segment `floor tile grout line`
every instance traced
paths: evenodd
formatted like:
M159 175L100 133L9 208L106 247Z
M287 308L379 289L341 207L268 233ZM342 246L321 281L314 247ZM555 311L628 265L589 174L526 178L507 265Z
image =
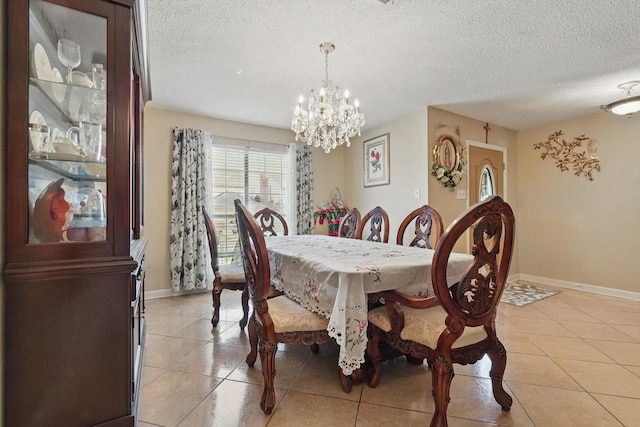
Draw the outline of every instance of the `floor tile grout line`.
M594 394L609 395L606 393L593 393L588 391L572 376L569 373L556 363L556 360L566 360L593 363L602 363L610 365L615 365L623 367L628 372L632 374L634 378L640 377L640 371L637 373L621 363L614 360L607 362L577 359L573 357L551 357L548 352L534 342L531 338L533 336L540 336L540 335L552 337L558 337L557 335L549 334L541 334L526 332L514 325L515 330L514 332L526 338L542 355L532 355L528 352L524 352L520 354L527 354L533 356L540 356L548 359L554 363L565 374L580 387L581 390L577 390L567 389L563 387L541 385L537 384L541 387L549 387L562 390L570 390L588 394L592 400L596 400L599 407L604 408L607 414L619 422L622 422L610 411L594 397ZM565 326L565 322L574 322L591 323L610 326L615 329L614 324L607 323L607 322L594 317L597 322L590 322L583 320L557 320L539 307L537 309L540 313L558 324L569 332L583 343L591 345L587 340L608 341L601 338L585 338L578 335L569 330ZM278 400L278 408L292 390L293 385L300 375L301 371L309 359L311 353L307 352L302 363L298 369L293 379L286 388L280 390L286 390L285 394ZM356 418L355 425L357 425L360 408L362 404L367 402L363 402L363 388L360 388L358 400L343 399L349 401L358 403L358 409L356 413ZM635 344L640 341L624 331L618 330L623 335L629 338L631 341L626 341L612 340L612 342ZM225 377L221 379L220 383L216 387L210 391L208 395L225 381L239 381L229 378L230 374L243 363L239 362L237 366L230 370ZM226 343L214 342L215 337L213 337L206 343L210 342L214 345L233 346L244 347L243 345L239 345L236 343L228 344ZM518 400L518 402L533 425L533 421L529 415L525 406ZM632 397L626 396L611 395L609 396L631 399L635 401L640 400ZM334 396L330 396L322 393L310 393L330 398L339 399ZM631 324L623 324L618 326L625 326L629 327L638 326L630 322ZM586 315L592 317L587 311L579 310ZM171 338L188 339L183 337L167 336ZM531 385L536 385L530 382L522 382L522 384ZM574 309L578 308L564 301L563 303L571 305L573 310ZM402 410L411 411L410 409L404 408L397 408ZM234 326L230 326L226 330L232 327L238 327L236 322ZM542 300L537 303L543 304L545 300ZM299 393L307 393L309 392L299 391ZM508 321L509 316L504 315ZM513 383L519 383L516 381L510 381ZM267 423L271 423L271 417ZM158 368L160 369L169 370L166 368ZM202 400L207 399L206 395ZM156 378L150 383L149 384L158 379ZM200 318L206 318L204 315ZM255 383L247 383L250 384L255 385ZM376 405L380 407L385 405ZM274 407L274 413L277 411ZM158 334L158 336L166 336L162 335ZM195 340L199 342L203 340ZM574 305L577 302L573 301ZM215 377L219 379L222 377ZM197 351L198 349L192 350ZM545 299L549 300L550 298Z

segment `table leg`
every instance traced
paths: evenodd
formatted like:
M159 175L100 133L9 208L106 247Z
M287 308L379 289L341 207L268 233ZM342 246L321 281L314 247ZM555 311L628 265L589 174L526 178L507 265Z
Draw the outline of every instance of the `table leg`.
M353 371L351 375L344 375L341 368L338 366L338 372L341 385L345 393L350 393L353 384L359 384L363 383L366 377L366 373L368 368L366 361L361 367Z

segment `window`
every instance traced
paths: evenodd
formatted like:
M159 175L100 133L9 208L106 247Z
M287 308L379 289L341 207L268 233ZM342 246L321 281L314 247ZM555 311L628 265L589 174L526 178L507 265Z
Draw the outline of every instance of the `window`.
M294 219L295 208L291 180L294 174L290 173L295 160L291 160L289 145L284 145L226 138L213 136L213 142L207 160L208 177L207 188L208 198L207 202L217 234L219 247L219 258L221 263L230 262L239 255L234 199L240 199L250 212L254 213L267 206L281 213L289 224L295 224ZM295 227L290 228L290 233L295 231Z
M482 201L495 194L494 181L491 169L486 165L481 172L480 182L479 201Z

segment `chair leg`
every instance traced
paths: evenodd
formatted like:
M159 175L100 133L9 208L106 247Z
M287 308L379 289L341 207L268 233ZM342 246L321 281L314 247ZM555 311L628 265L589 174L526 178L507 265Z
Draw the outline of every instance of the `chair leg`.
M376 327L370 324L370 336L367 343L367 354L371 364L371 366L367 375L367 382L370 387L374 388L378 386L380 379L382 367L382 359L379 347L380 335L382 332Z
M248 326L248 330L250 346L250 352L246 358L246 362L249 367L253 367L255 363L257 357L258 337L256 327L256 323L255 316L251 316Z
M504 411L509 411L512 404L512 397L503 389L503 376L506 368L507 358L506 350L500 341L496 339L497 345L495 342L489 346L487 352L492 364L490 375L492 382L493 395L496 400L501 406Z
M265 414L270 415L275 405L275 392L274 388L275 366L275 355L277 348L277 344L267 340L266 341L263 335L259 341L259 351L264 382L264 387L260 405L261 408Z
M243 329L247 324L248 315L249 309L248 303L249 295L248 289L246 286L242 291L242 306L244 315L239 324L240 328Z
M352 382L350 374L349 376L348 376L343 373L342 368L338 366L338 374L340 383L342 388L345 393L349 393L352 389Z
M214 288L212 292L213 306L213 316L211 322L213 327L216 327L219 321L220 301L220 295L222 291L222 289L216 286L214 286Z
M440 354L432 363L432 380L433 396L435 403L435 411L430 426L433 427L447 427L447 409L450 398L450 387L454 374L452 362L445 357L444 354Z

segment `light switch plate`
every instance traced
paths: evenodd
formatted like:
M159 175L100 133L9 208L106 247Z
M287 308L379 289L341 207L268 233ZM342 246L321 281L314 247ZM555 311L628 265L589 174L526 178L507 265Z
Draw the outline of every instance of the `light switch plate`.
M457 199L463 200L466 199L466 190L457 190Z
M415 199L419 199L420 197L420 188L415 188L414 193L414 197Z

